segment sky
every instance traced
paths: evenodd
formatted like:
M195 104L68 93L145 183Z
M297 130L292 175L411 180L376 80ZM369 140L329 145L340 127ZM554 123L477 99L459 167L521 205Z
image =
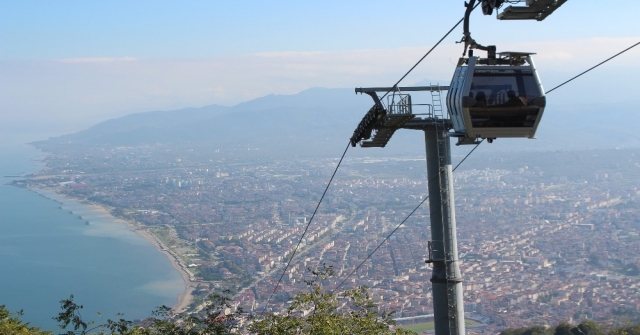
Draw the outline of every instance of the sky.
M345 88L392 85L464 15L464 2L456 0L338 1L237 0L183 1L60 1L0 0L0 132L66 133L81 130L102 121L136 112L206 106L216 104L228 106L270 94L294 94L312 87ZM499 51L528 51L537 53L535 60L545 88L549 89L622 50L640 41L640 2L608 2L585 0L570 0L544 21L499 21L493 16L483 16L479 8L471 16L471 35L482 45L497 45ZM640 103L635 79L640 77L640 45L554 93L556 102L564 105L598 103ZM400 84L433 83L448 84L462 51L460 26Z

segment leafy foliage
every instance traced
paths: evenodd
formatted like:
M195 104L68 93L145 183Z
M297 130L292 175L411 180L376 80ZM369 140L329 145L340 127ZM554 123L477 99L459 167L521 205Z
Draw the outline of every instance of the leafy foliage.
M311 271L313 279L306 281L310 291L297 294L293 299L291 306L281 315L269 314L259 320L254 320L242 314L241 309L231 314L230 298L226 295L211 295L208 303L200 313L186 315L173 315L169 307L163 306L154 311L152 317L137 325L124 319L108 320L102 324L85 321L80 313L83 307L73 301L73 296L60 302L62 310L54 319L59 322L60 329L67 329L66 335L110 334L115 335L220 335L247 333L259 335L266 334L377 334L416 334L404 329L391 329L395 324L392 318L395 312L378 311L378 307L365 287L360 287L337 294L323 289L321 282L334 274L332 268L323 268L318 271ZM242 329L244 323L249 324Z
M402 329L390 330L395 324L392 318L395 313L383 311L378 315L377 306L370 296L368 290L362 286L352 290L348 290L339 295L335 293L324 290L320 282L333 274L333 269L330 267L311 272L314 276L313 280L306 281L310 292L297 294L293 299L292 303L282 315L270 314L262 319L251 324L248 329L253 333L260 335L274 334L278 335L299 334L414 334L416 333Z
M554 331L554 335L572 335L571 329L574 327L570 324L566 322L562 322L556 326Z
M53 319L60 322L59 327L62 329L66 329L70 324L73 328L73 330L69 330L63 334L70 335L82 334L81 335L89 334L93 331L97 331L97 334L117 334L128 335L139 334L131 329L133 322L123 319L121 314L118 314L121 318L117 320L107 320L105 324L96 325L93 321L88 322L84 321L80 312L83 307L84 306L76 304L73 300L73 294L67 299L60 301L62 311L55 317Z
M200 313L193 315L172 315L171 309L166 306L159 307L153 312L153 316L136 325L131 321L121 318L117 320L107 320L103 325L84 321L80 313L83 306L75 303L72 297L61 301L62 312L54 319L59 322L60 329L74 328L63 334L68 335L110 334L115 335L219 335L236 334L241 320L241 310L226 315L225 311L231 307L229 303L230 298L225 295L214 294L210 296L209 301Z
M524 328L516 328L518 329L510 328L506 329L499 334L504 335L605 335L606 333L602 327L593 321L587 320L575 326L565 322L560 323L555 327L535 326ZM607 333L611 335L627 335L636 334L640 335L640 333L629 333L619 332L624 328L617 328ZM640 325L635 327L640 331ZM634 329L633 327L629 327L629 329Z
M608 333L610 334L608 335L640 335L640 324L638 324L631 326L627 326L614 329Z
M62 310L54 319L58 321L61 329L66 330L65 335L223 335L244 334L261 335L265 334L286 335L364 334L399 335L416 333L403 329L394 329L393 312L377 312L377 305L372 300L366 288L360 287L337 294L324 290L320 282L333 274L332 268L326 268L319 271L313 271L314 278L306 282L309 288L309 292L296 294L291 305L282 315L268 314L259 320L252 319L238 311L229 314L231 308L229 295L211 295L209 301L199 313L190 315L173 315L169 307L163 306L153 311L153 316L140 323L136 323L120 318L116 320L107 320L103 325L84 320L80 312L84 308L73 301L73 296L60 302ZM605 331L603 327L592 321L587 320L575 326L565 322L561 323L554 327L538 326L505 329L500 335L640 335L640 324L629 325ZM22 312L12 313L0 304L0 335L55 335L50 331L43 331L20 320Z
M549 329L543 326L532 326L532 327L513 329L515 328L510 328L506 329L499 334L503 335L554 335L553 329Z
M22 315L22 310L16 313L12 313L6 309L6 305L0 305L0 334L7 335L53 335L53 332L43 331L36 327L30 327L28 323L21 321L19 317Z

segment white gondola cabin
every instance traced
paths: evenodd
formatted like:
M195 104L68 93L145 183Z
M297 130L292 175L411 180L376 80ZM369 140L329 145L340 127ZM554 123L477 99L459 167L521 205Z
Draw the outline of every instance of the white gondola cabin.
M501 52L494 58L483 58L475 57L463 58L455 71L447 96L447 106L455 133L460 137L459 144L475 143L477 139L487 139L491 142L495 138L515 138L519 137L534 138L536 130L543 114L546 103L544 92L531 57L532 53L508 52Z

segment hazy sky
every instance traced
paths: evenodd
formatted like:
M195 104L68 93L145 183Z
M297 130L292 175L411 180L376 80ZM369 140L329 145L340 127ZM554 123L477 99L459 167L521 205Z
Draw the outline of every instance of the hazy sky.
M464 9L462 0L380 1L373 0L323 1L244 1L240 0L180 1L6 1L0 0L0 131L76 131L107 119L138 111L166 110L215 104L230 105L269 94L292 94L311 87L390 86L405 72L463 16ZM498 50L537 51L536 63L546 88L550 88L640 40L640 1L608 2L586 0L570 0L545 21L498 21L492 16L483 16L478 8L471 18L472 35L480 44L497 44ZM556 93L554 100L562 103L639 101L636 79L640 76L640 46ZM411 85L425 80L447 85L461 51L461 25L402 84Z

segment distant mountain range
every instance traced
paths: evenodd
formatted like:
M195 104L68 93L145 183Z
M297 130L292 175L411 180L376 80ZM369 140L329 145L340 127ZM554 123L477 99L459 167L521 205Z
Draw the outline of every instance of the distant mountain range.
M269 155L337 156L342 152L359 121L373 104L369 96L355 95L353 89L338 89L312 88L293 95L270 95L229 107L215 105L170 111L157 111L138 113L102 122L82 131L35 143L39 147L57 146L131 146L161 144L206 146L213 144L227 146L240 150L257 149L261 153ZM637 128L640 123L640 114L636 104L585 106L575 105L555 107L550 99L537 135L538 140L516 139L499 139L490 145L491 150L501 151L506 150L564 150L598 148L640 147L640 136ZM386 149L358 149L362 154L371 155L423 154L424 146L420 132L412 131L398 131Z

